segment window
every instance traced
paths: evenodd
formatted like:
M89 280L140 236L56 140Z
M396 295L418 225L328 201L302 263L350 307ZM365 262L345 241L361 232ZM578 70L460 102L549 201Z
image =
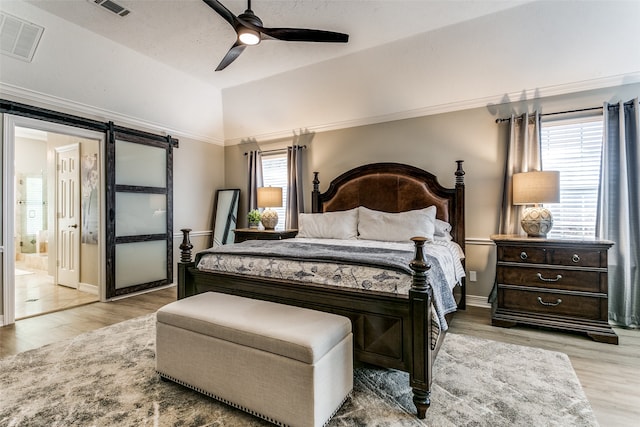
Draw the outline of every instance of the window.
M598 192L599 188L603 124L601 115L586 118L546 121L541 124L542 170L560 170L560 203L544 205L553 213L554 225L548 237L582 238L595 236Z
M263 155L262 159L263 175L263 182L264 186L281 187L283 192L283 207L272 208L278 213L278 222L275 229L278 230L285 230L285 218L287 195L287 158L286 153L283 154Z

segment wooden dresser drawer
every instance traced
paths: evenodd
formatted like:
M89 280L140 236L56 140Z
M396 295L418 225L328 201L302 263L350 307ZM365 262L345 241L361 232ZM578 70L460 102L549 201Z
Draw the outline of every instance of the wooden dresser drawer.
M606 268L607 257L606 251L590 249L572 248L546 248L533 246L531 247L507 246L498 249L498 261L521 263L543 264L584 267Z
M498 269L497 274L498 283L516 285L542 287L552 289L559 289L592 292L606 292L607 287L606 278L606 273L602 273L598 271L570 270L521 265L523 266L502 266Z
M553 248L547 250L547 263L554 265L561 265L579 267L607 268L607 254L606 250L601 251L597 250L574 248L576 249L562 248Z
M507 246L498 248L498 261L510 262L544 264L546 263L546 249L539 247L518 247Z
M502 299L501 305L504 309L522 311L532 313L540 313L583 318L597 320L601 318L602 299L597 297L546 292L536 290L508 289L501 289L499 297Z

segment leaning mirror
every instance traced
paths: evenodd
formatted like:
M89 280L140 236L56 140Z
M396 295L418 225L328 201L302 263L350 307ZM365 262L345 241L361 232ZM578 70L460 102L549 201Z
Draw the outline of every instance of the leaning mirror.
M236 227L238 207L240 193L240 189L225 189L221 190L217 190L214 205L213 237L212 238L211 246L219 246L234 242L235 236L233 231Z

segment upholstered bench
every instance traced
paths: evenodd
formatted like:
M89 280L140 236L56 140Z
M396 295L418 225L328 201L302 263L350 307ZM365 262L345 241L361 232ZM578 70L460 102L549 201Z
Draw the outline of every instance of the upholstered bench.
M156 328L156 370L162 377L186 386L276 424L281 425L318 427L325 424L340 407L352 389L353 383L352 337L350 320L342 316L270 302L219 293L208 292L170 303L158 310Z

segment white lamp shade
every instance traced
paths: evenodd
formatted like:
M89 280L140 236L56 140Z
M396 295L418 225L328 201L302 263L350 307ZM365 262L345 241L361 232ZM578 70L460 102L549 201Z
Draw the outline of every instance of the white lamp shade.
M275 207L282 207L283 203L282 188L278 187L261 187L257 189L257 201L258 207L262 208Z
M559 203L560 199L560 193L559 188L560 184L558 171L534 171L519 173L513 175L513 205L521 205L547 203Z

